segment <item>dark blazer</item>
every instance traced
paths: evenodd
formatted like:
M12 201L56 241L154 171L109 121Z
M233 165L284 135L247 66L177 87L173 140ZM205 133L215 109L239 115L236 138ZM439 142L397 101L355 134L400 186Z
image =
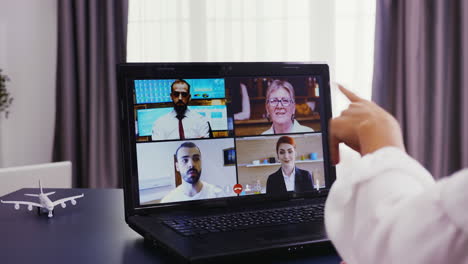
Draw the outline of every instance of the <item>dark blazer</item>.
M283 194L287 193L286 185L285 184L283 175L280 167L278 171L268 176L267 184L266 189L266 193L272 195ZM295 170L295 192L305 192L313 190L313 178L310 172L300 169L296 167Z

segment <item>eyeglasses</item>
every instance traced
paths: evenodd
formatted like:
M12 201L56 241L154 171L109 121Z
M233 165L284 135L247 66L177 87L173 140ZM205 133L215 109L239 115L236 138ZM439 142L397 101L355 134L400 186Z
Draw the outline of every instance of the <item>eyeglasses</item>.
M288 106L293 103L294 103L294 100L285 98L271 98L266 100L267 103L273 106L278 106L278 105L281 101L281 105L284 106Z
M180 95L185 98L186 97L190 94L187 92L181 92L173 91L172 94L172 96L177 97L181 96Z

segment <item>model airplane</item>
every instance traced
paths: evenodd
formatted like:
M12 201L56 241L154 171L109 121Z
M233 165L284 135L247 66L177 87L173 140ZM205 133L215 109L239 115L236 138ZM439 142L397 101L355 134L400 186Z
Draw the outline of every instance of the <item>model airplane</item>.
M49 218L53 217L53 210L56 205L61 204L62 208L65 208L66 206L65 202L70 201L72 205L76 205L76 199L84 197L84 194L79 195L61 199L57 200L53 202L50 200L48 196L53 194L56 192L43 193L42 186L39 180L40 194L25 194L26 196L39 197L39 203L24 201L6 201L0 200L1 203L9 204L14 204L14 208L19 211L20 207L20 204L27 205L28 210L32 212L33 206L37 207L38 213L39 215L42 212L48 212L48 216Z

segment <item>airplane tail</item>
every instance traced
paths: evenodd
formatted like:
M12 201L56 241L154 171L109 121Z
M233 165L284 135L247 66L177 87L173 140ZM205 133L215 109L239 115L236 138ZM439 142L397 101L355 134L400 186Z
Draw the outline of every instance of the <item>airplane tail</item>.
M43 193L43 191L40 180L39 180L40 194L33 194L25 194L25 196L38 197L40 197L38 196L41 194L45 194L43 195L48 196L55 193L56 192Z
M39 185L41 194L45 194L43 195L47 196L51 195L55 193L55 190L54 192L44 193L43 192L43 191L40 180L39 181Z
M39 181L40 193L43 194L43 191L40 180Z

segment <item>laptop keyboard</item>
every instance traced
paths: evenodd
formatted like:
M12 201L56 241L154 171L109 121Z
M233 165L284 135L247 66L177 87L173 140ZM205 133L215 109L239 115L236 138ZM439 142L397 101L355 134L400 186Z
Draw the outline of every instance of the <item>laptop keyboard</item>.
M218 232L224 232L237 230L241 230L278 225L282 225L304 223L318 221L323 221L324 204L314 204L312 205L307 205L294 207L280 208L242 212L191 218L177 218L164 220L163 223L184 236L192 236Z

